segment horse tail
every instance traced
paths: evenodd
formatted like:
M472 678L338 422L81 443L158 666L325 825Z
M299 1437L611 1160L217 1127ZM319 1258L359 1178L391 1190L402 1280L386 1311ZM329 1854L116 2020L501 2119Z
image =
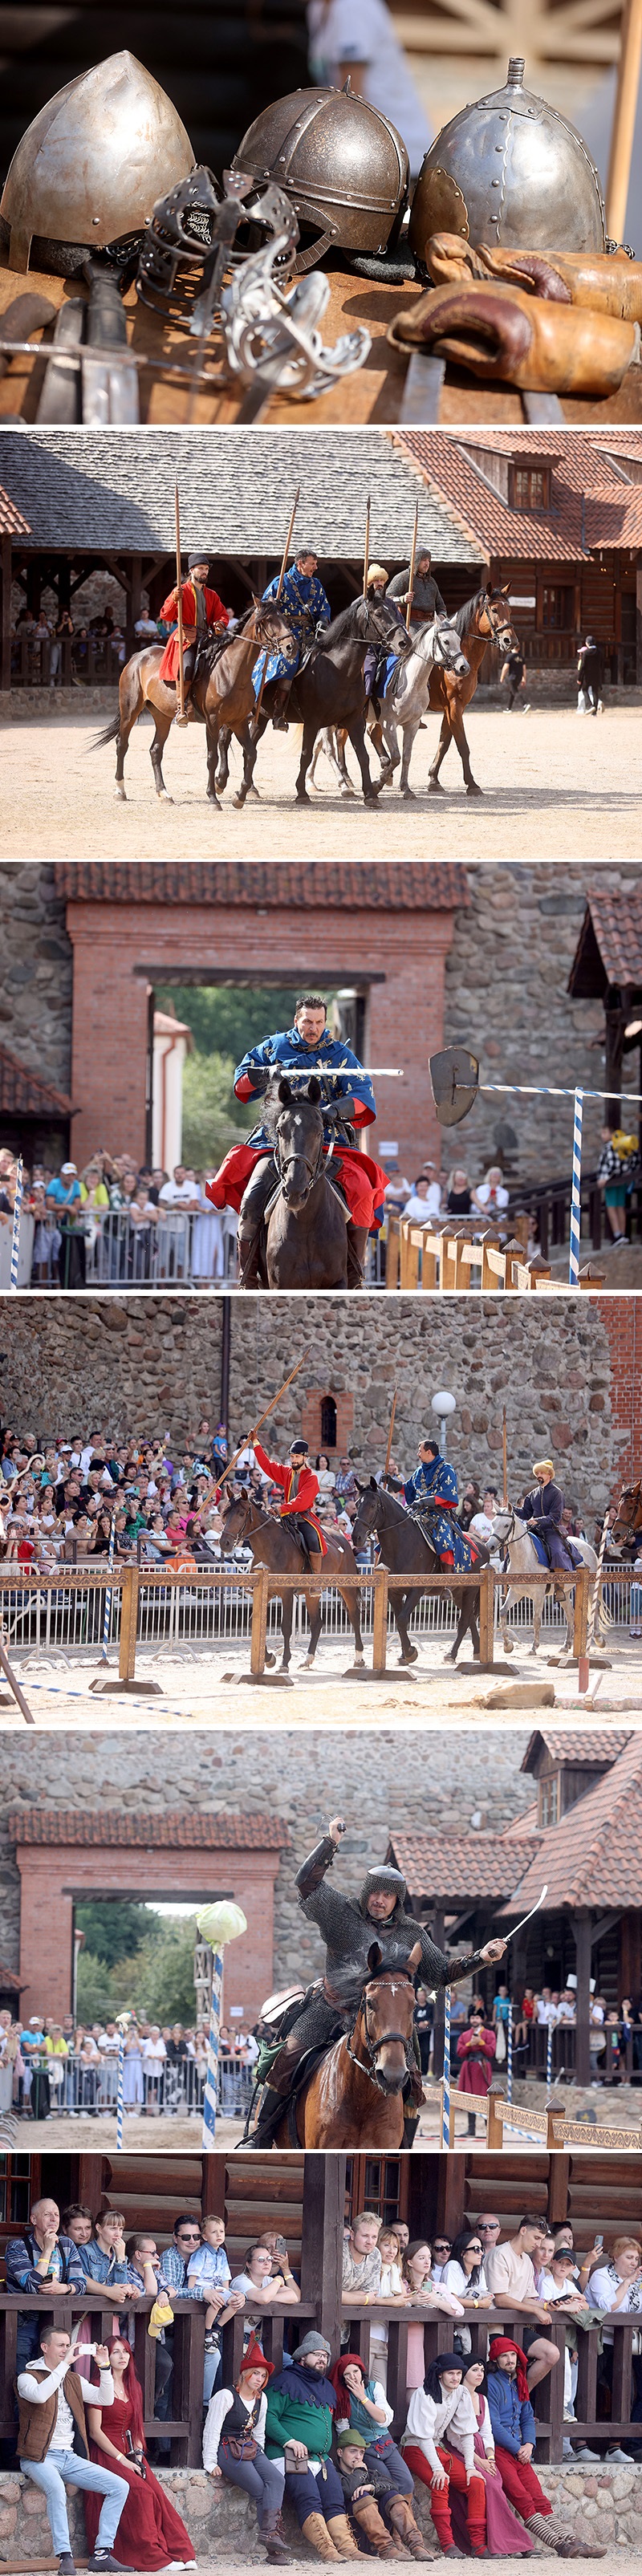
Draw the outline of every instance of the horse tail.
M100 733L93 737L88 746L89 751L101 748L116 740L120 732L121 722L120 707L118 713Z

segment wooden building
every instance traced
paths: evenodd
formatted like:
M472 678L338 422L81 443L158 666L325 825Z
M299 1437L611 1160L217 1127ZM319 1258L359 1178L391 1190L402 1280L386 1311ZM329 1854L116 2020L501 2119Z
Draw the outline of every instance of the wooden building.
M566 990L574 1001L599 999L604 1009L604 1088L610 1091L613 1110L619 1118L621 1091L642 1094L642 882L638 879L620 886L598 879L588 892L586 911ZM625 1129L642 1133L642 1102L622 1116Z

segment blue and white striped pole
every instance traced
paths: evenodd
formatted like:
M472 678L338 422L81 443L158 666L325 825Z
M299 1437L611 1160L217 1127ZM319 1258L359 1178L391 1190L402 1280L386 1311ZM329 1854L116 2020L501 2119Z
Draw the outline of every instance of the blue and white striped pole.
M131 2018L129 2012L117 2017L117 2025L119 2040L116 2112L116 2150L121 2151L123 2143L124 2107L124 2050L125 2034Z
M21 1215L23 1192L23 1159L21 1155L18 1160L13 1215L10 1274L10 1291L17 1291L18 1281Z
M223 1900L200 1909L196 1917L199 1936L211 1945L213 1953L212 1984L206 2080L203 2107L202 2148L207 2153L214 2147L218 2101L218 2069L223 1952L226 1944L248 1931L247 1920L241 1908L233 1900Z
M581 1165L584 1092L576 1088L574 1095L574 1115L569 1253L569 1285L576 1288L579 1278L581 1215Z
M448 2150L450 2145L451 2063L451 2002L450 1989L447 1985L444 1990L443 2072L442 2083L441 2148Z
M552 2089L553 2036L553 2022L549 2019L547 2026L546 2065L546 2079L547 2097Z
M112 1512L111 1528L107 1562L108 1587L105 1596L101 1658L101 1662L106 1663L108 1659L108 1650L111 1616L112 1592L112 1582L115 1546L115 1528L116 1506Z
M506 2026L507 2060L507 2102L512 2105L513 2095L513 2033L512 2000L510 1998Z

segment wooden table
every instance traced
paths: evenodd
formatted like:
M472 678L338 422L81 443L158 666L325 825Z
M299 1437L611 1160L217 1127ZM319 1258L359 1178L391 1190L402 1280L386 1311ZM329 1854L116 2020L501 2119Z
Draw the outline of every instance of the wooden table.
M328 265L331 293L322 328L323 343L331 346L340 334L365 323L373 343L365 366L313 402L275 396L265 416L269 425L394 425L400 422L407 367L406 357L387 346L386 329L402 305L416 301L416 286L373 283ZM196 396L191 411L189 389L180 380L175 384L142 369L139 380L141 422L156 426L186 423L226 425L237 420L241 398L235 390L220 389ZM525 424L520 394L509 389L484 387L448 365L439 412L439 426L496 423L505 427ZM642 423L642 368L632 369L617 393L602 401L562 399L563 419L572 426ZM130 345L146 357L191 357L195 342L139 303L133 286L124 301L131 318ZM0 384L0 419L35 422L43 380L44 366L36 354L12 359ZM7 270L6 256L0 261L0 314L27 287L46 295L57 310L65 298L85 292L82 286L30 271L27 279Z

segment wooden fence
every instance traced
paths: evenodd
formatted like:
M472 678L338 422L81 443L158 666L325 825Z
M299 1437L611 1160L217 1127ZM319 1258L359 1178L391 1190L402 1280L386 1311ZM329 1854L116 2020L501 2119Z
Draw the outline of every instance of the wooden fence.
M519 1235L504 1240L497 1229L481 1227L479 1221L464 1219L421 1223L390 1213L387 1219L385 1286L389 1289L451 1292L474 1289L483 1293L549 1291L559 1293L560 1281L553 1278L550 1263L540 1255L529 1257ZM603 1283L604 1274L586 1266L580 1273L580 1289L594 1289Z
M537 89L540 83L532 76L536 66L560 62L599 66L619 60L621 6L609 7L609 0L555 0L539 0L527 12L521 0L474 0L427 0L393 0L393 12L398 33L410 54L469 56L489 60L489 76L483 83L486 89L496 85L494 68L503 82L508 56L526 54L528 86Z

